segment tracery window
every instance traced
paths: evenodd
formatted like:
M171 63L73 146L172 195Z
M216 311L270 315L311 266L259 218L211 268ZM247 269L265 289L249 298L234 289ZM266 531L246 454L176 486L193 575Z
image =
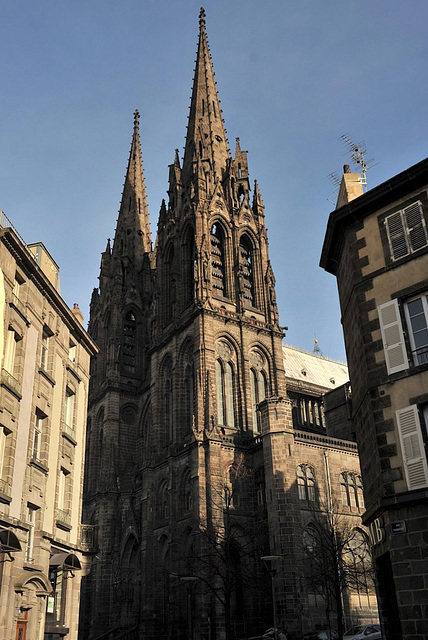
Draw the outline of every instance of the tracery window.
M227 297L228 293L227 288L226 267L225 250L225 236L223 228L220 224L217 223L212 226L210 238L211 242L211 267L213 294L222 297Z
M314 471L312 467L306 464L302 464L298 466L297 473L297 478L299 498L302 500L311 501L315 501L315 480Z
M256 307L254 280L253 263L253 246L247 235L243 235L240 240L239 249L240 279L240 288L244 298L244 306Z
M340 480L342 500L343 504L347 505L351 507L364 508L364 504L362 480L360 475L354 472L342 472L340 475Z

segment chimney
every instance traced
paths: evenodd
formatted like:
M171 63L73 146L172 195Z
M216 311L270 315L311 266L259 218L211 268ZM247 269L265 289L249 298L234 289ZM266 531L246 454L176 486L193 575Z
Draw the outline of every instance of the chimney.
M363 194L363 186L361 176L359 173L351 173L349 165L345 164L343 167L343 174L336 205L336 209L341 207Z
M80 323L81 324L83 325L84 317L77 303L74 303L72 311L73 314Z

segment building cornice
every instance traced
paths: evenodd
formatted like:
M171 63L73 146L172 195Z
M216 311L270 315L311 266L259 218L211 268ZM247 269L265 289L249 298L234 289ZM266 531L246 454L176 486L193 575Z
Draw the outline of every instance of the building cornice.
M12 228L10 227L0 229L0 239L8 249L12 251L20 265L37 288L47 299L60 316L62 320L75 338L84 345L90 355L95 355L99 350L98 346L94 342L74 315L72 311L66 304L62 297L48 279L34 259L34 258Z

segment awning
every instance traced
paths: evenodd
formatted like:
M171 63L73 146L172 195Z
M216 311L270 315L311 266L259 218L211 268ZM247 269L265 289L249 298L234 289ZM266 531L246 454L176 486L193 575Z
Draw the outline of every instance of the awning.
M66 552L61 552L55 554L51 556L50 561L50 566L56 566L71 570L80 570L81 566L80 562L78 558L75 554Z
M17 537L14 532L10 529L0 529L0 552L17 552L22 550L21 545Z

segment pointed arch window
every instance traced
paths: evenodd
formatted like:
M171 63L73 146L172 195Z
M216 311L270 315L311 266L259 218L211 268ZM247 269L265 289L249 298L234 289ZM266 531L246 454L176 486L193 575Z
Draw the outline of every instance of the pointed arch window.
M132 311L128 311L125 316L124 320L123 329L122 361L123 373L133 375L136 371L136 340L137 326L135 313Z
M239 251L240 275L240 287L244 300L244 306L256 307L254 280L254 267L253 269L254 253L253 246L248 236L244 235L240 238Z
M195 404L194 381L194 369L192 364L188 364L185 369L184 384L184 399L185 421L185 431L186 433L190 432L194 423L195 419Z
M184 240L182 254L183 292L183 303L185 307L193 300L194 294L194 273L195 267L194 252L194 240L193 229L188 229Z
M176 299L176 283L173 271L174 257L174 247L171 245L166 253L165 266L165 281L164 285L165 297L165 321L169 322L172 318L174 314L174 310Z
M298 466L297 473L297 478L299 498L302 500L311 501L311 502L315 501L315 481L314 472L313 468L306 464L302 464Z
M216 359L216 379L217 401L217 416L219 425L223 426L234 427L235 425L234 387L234 373L232 363L228 362L224 363L220 359Z
M260 414L257 409L259 403L265 399L267 395L267 378L264 371L258 371L254 368L250 368L250 384L252 408L253 428L256 427L258 433L261 431L261 421Z
M164 392L164 398L165 420L165 432L166 440L165 444L172 442L173 436L173 402L172 387L171 380L167 379L165 383Z
M189 469L187 469L183 477L182 484L182 504L184 512L190 512L193 507L193 496L192 487L191 474Z
M222 297L227 297L228 293L227 288L225 249L225 236L223 228L220 224L217 223L212 226L210 238L211 244L211 262L212 280L213 294Z
M342 503L350 507L364 508L364 504L362 480L360 475L352 472L342 472L340 475L340 480L342 500Z

